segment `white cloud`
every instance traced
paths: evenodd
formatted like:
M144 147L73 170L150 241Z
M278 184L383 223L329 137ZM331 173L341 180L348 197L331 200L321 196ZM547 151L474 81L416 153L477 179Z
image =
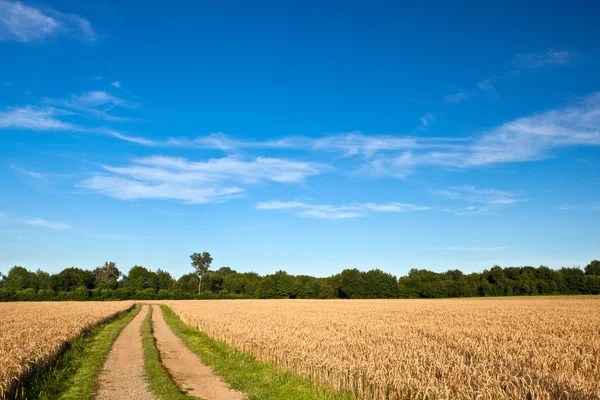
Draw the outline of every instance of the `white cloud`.
M435 121L435 117L432 113L428 113L421 117L420 120L421 124L421 128L424 128Z
M524 69L532 69L544 67L552 65L569 65L575 56L574 52L566 51L562 51L550 50L545 53L537 53L517 54L512 62L513 68L512 70L499 75L494 74L478 83L473 88L455 93L449 94L443 97L444 102L454 104L461 103L470 98L486 96L498 99L498 94L493 84L497 81L510 78L520 74Z
M307 141L314 150L340 151L347 156L359 155L359 154L369 156L381 151L390 151L417 147L417 139L410 137L380 136L369 136L365 135L360 132L353 132L344 134L332 135Z
M124 200L149 199L174 200L180 200L189 204L196 204L222 201L231 198L235 197L243 192L242 188L234 187L216 187L209 185L190 184L179 182L174 183L166 182L153 182L110 176L95 176L84 181L80 184L84 187L112 197Z
M27 170L14 164L10 164L10 168L22 174L38 179L38 180L47 181L46 177L42 174L34 171Z
M463 143L455 143L448 147L429 150L418 148L390 155L379 155L366 166L362 170L379 175L387 175L403 178L410 174L419 166L432 166L457 168L461 169L513 162L522 162L540 160L551 156L553 150L571 146L600 146L600 92L589 95L574 105L514 120L476 136Z
M304 217L310 217L324 219L331 219L336 220L363 217L373 213L390 212L425 211L432 208L410 204L394 202L385 204L367 203L357 203L339 206L314 204L296 201L283 202L275 200L273 201L261 202L255 205L258 210L297 210L297 215Z
M502 246L491 247L479 246L444 246L440 247L428 247L423 250L444 251L485 251L495 251L506 250L509 248Z
M114 81L111 83L111 87L112 86L116 88L121 88L121 82L119 81Z
M6 111L0 113L0 129L25 129L39 131L57 131L76 130L75 126L67 122L62 121L57 117L67 115L70 113L50 107L43 108L31 106L16 108L10 108Z
M566 51L549 50L545 53L535 53L517 54L512 63L519 68L538 68L550 65L566 65L570 64L575 56L574 52Z
M115 130L104 128L97 128L92 130L93 132L105 135L114 137L121 140L142 145L144 146L153 147L157 146L157 142L152 140L141 137L127 135Z
M303 217L308 217L322 219L338 220L356 218L365 216L365 214L359 212L339 210L339 209L332 208L330 209L322 209L324 210L316 209L311 209L305 210L300 212L299 215Z
M236 140L220 132L194 139L170 138L164 141L152 141L150 145L158 147L178 147L219 149L225 151L232 151L240 149L294 149L304 151L316 151L337 152L347 157L358 156L370 157L378 153L402 150L434 148L448 148L453 146L452 142L461 142L465 139L457 138L420 138L415 136L385 135L367 135L361 132L353 132L334 134L313 138L301 136L292 136L274 140L260 141ZM435 118L430 113L422 118L423 126L432 122Z
M31 218L23 220L23 223L33 226L42 227L55 230L67 230L71 228L70 224L51 222L41 218Z
M113 115L109 113L116 108L127 109L132 109L138 106L136 103L131 102L110 94L104 91L89 91L79 94L70 94L69 99L56 99L48 98L44 99L44 103L59 106L82 114L91 117L109 121L129 121L131 118Z
M81 186L119 199L176 199L188 203L199 203L216 202L239 196L244 190L233 183L248 185L266 182L293 183L301 182L308 177L319 174L328 167L322 165L281 159L259 157L249 161L233 157L228 157L197 162L192 162L182 158L158 156L135 159L132 164L123 167L103 166L103 172L81 182Z
M456 186L446 190L438 190L432 191L433 194L439 196L452 200L463 200L472 203L482 203L488 205L505 205L515 203L521 201L516 193L508 191L493 189L478 189L476 186L464 185L462 186Z
M149 145L155 142L141 138L136 138L103 128L88 128L76 125L71 122L64 121L64 117L72 117L82 113L86 115L106 120L117 121L130 120L126 118L109 115L108 112L115 107L132 108L136 105L102 91L84 92L80 95L71 95L68 100L45 99L43 103L53 105L41 107L30 105L9 108L4 111L0 111L0 129L23 129L37 131L70 131L98 133L116 137L123 140L134 141L140 144ZM58 108L53 106L63 107Z
M13 2L0 0L0 41L16 41L26 43L31 42L42 41L46 39L60 34L74 36L87 41L95 41L96 37L95 32L88 20L78 15L62 13L52 9L46 8L42 9L28 6L20 2Z
M464 202L468 204L456 209L447 209L443 210L459 214L470 214L483 213L497 208L503 206L527 200L513 192L495 189L480 189L474 186L466 185L461 186L457 186L444 190L432 190L431 194L451 200Z
M461 103L466 100L473 97L478 97L485 96L497 98L498 96L497 92L492 84L493 80L491 77L480 82L473 88L469 90L447 95L442 98L446 103L450 103L455 104Z
M419 206L411 204L394 202L385 204L377 204L368 202L360 205L360 206L370 210L381 212L394 212L417 211L423 211L430 210L430 207L423 206Z
M559 207L560 209L566 211L579 210L600 211L600 203L584 203L586 204L566 205Z
M80 132L110 136L122 140L146 146L156 146L160 144L152 140L125 134L115 130L106 128L90 128L82 126L69 122L61 120L60 118L69 116L70 117L75 116L74 112L50 107L38 107L29 105L22 107L10 108L5 111L0 111L0 129L19 129L35 131L57 131Z
M301 202L294 201L286 202L279 201L275 200L276 201L270 201L258 203L256 206L257 209L266 210L279 210L299 208L304 208L309 206L308 204Z
M469 98L472 95L466 92L457 92L459 93L450 94L443 97L444 101L450 103L456 104L464 101Z
M73 108L77 108L94 107L106 105L113 106L118 106L131 108L132 106L126 101L110 94L104 91L89 91L78 95L72 94L70 95L70 99L63 102L66 105Z

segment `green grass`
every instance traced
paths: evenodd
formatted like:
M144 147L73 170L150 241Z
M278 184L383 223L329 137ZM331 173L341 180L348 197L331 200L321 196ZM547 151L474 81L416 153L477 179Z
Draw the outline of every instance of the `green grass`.
M94 393L96 379L102 369L112 345L122 330L139 311L140 307L136 306L108 321L98 326L82 336L67 343L64 351L49 367L37 370L23 382L22 399L61 400L84 400L91 399Z
M212 367L215 373L223 377L232 388L247 393L249 400L345 400L356 399L351 394L344 392L336 392L330 389L322 387L309 380L290 373L282 372L271 364L258 361L252 355L238 351L224 343L210 339L207 335L195 328L184 324L175 313L166 306L161 305L164 317L167 323L173 331L188 347L192 351L197 354L203 363Z
M191 400L196 398L189 396L182 392L162 365L153 334L153 330L151 318L152 316L152 306L150 309L142 325L142 338L144 353L144 369L149 382L149 385L152 392L159 400Z

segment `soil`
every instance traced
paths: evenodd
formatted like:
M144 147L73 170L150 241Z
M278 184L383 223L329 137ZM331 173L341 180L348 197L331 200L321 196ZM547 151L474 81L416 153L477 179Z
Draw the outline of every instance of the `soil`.
M166 323L159 306L154 304L152 318L154 329L154 335L162 363L181 390L190 395L208 400L243 400L247 397L241 392L229 388L220 376L215 375L211 368L203 364L200 360L171 330Z
M149 310L149 306L143 306L142 310L136 316L123 330L114 343L97 382L98 389L95 400L121 400L125 399L136 400L154 400L155 398L150 391L144 373L144 361L141 330L142 323Z

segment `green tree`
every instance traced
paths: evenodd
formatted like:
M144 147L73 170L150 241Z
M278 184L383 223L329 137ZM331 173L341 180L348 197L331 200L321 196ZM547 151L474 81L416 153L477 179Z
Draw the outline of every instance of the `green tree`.
M563 294L580 294L584 292L585 275L583 271L579 268L572 267L574 268L562 268L559 272L563 280L565 286L566 286L565 291L563 291Z
M388 273L386 273L378 269L374 269L364 273L365 289L365 297L370 298L396 298L398 295L398 282L396 277Z
M124 280L124 284L126 287L136 291L141 291L150 288L155 289L157 286L157 277L155 273L150 271L142 266L135 265L137 266L132 267Z
M184 275L177 280L177 288L184 292L196 292L197 290L199 280L195 273L189 273Z
M122 274L120 270L117 267L116 263L111 261L110 262L106 261L103 266L97 267L94 271L95 279L95 283L96 287L103 289L116 289L118 285L118 281Z
M598 260L594 260L589 263L585 268L585 274L588 275L593 275L600 276L600 261Z
M52 285L51 279L51 275L47 272L40 269L38 269L35 274L36 276L36 281L38 289L51 289Z
M60 292L58 291L70 292L79 286L83 286L89 289L93 289L95 285L95 277L93 272L74 267L73 267L62 270L59 274L54 275L51 277L52 287L55 291Z
M175 281L169 273L160 269L159 268L156 272L158 290L164 289L167 290L173 288L175 285Z
M344 298L361 298L365 297L366 287L363 273L357 269L346 269L341 272L340 276L339 297Z
M30 288L37 292L38 289L37 278L36 274L27 270L26 268L19 266L15 266L10 269L6 278L6 282L5 284L6 288L17 291Z
M190 257L192 266L195 270L195 272L198 278L198 295L201 291L202 278L204 274L208 271L213 260L209 252L204 252L202 253L193 253Z

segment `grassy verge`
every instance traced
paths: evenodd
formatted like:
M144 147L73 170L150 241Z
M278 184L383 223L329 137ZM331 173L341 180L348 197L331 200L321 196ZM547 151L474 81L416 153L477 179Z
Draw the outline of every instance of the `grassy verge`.
M139 311L141 307L137 306L98 326L82 336L67 343L65 350L49 367L35 371L32 375L23 382L22 399L61 400L86 400L92 398L97 377L101 371L112 345L122 330Z
M160 400L186 400L197 399L183 393L172 379L161 363L153 334L152 321L151 322L152 312L152 306L149 311L142 325L142 338L144 354L144 369L148 379L150 388L153 394Z
M257 361L252 355L238 351L224 343L212 340L205 334L193 327L184 324L175 313L166 306L161 305L164 317L167 323L173 331L188 347L192 351L197 354L203 363L212 367L215 373L223 377L232 388L247 393L249 400L345 400L356 399L351 394L334 391L317 385L311 381L290 373L282 372L271 364Z

